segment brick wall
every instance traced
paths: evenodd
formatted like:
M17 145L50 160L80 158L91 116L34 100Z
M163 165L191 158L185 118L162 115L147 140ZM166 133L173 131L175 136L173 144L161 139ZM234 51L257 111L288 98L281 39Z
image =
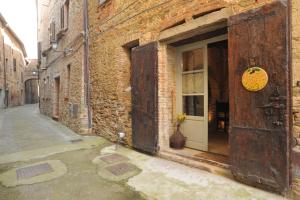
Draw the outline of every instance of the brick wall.
M128 49L123 47L133 41L138 40L141 45L157 40L161 31L180 23L191 21L193 17L214 9L225 7L231 10L234 15L249 9L261 6L266 3L272 2L272 0L218 0L214 1L198 0L183 1L181 0L152 0L132 1L134 0L122 1L110 0L100 7L98 0L89 0L90 56L91 101L93 113L93 131L97 134L101 135L111 140L116 140L116 133L121 130L127 133L126 143L130 146L132 145L131 136L132 132L131 127L131 102L130 81L130 60ZM174 131L174 126L176 114L176 98L175 61L176 54L173 48L163 43L159 43L159 64L158 73L159 89L158 93L159 97L159 145L162 150L169 147L169 137ZM294 135L299 138L300 134L300 72L297 67L300 63L300 25L297 21L300 16L300 1L296 0L292 0L293 4L293 75L293 90L294 94L293 101L294 105L293 110L296 112L294 120Z
M300 144L300 69L299 71L300 63L300 25L299 21L300 13L300 0L291 0L292 4L292 56L293 86L293 111L294 113L293 134L297 141L298 145ZM293 149L292 159L293 161L292 169L293 173L293 191L294 199L300 199L300 151L298 146Z
M175 24L184 20L187 22L193 19L192 17L205 12L219 8L226 7L230 8L234 13L238 13L248 9L260 6L268 1L243 0L237 1L233 0L219 1L190 0L188 3L181 0L167 0L119 1L111 0L100 6L98 0L90 0L89 5L90 50L90 64L91 91L91 99L93 114L93 131L110 139L115 140L116 134L120 128L127 133L128 138L126 140L127 144L131 145L131 93L125 90L130 86L130 60L126 49L121 47L137 39L141 45L158 40L158 36L161 31ZM174 77L174 68L168 67L170 64L166 59L167 50L170 53L166 46L160 43L159 53L159 132L172 134L174 125L175 96L174 81L171 77ZM168 136L166 135L159 139L161 147L168 144Z
M38 41L41 42L41 48L44 53L46 53L41 60L40 93L40 112L50 117L53 117L54 107L57 102L56 101L55 78L59 77L60 81L59 96L59 114L58 120L75 131L83 134L87 133L87 116L86 105L84 99L83 60L83 47L84 41L83 34L83 6L82 1L70 1L69 6L69 24L63 35L58 41L57 52L50 48L49 31L50 23L55 21L55 27L56 35L61 29L61 7L65 1L63 0L48 0L48 6L42 5L43 1L38 3L39 16L38 17ZM67 48L73 50L71 51L62 52ZM68 72L68 65L70 70Z
M3 108L4 106L4 94L5 96L4 89L4 64L3 49L4 51L3 46L3 36L0 32L0 108ZM0 20L0 29L2 29L4 25Z
M6 79L6 89L8 92L8 107L19 106L24 104L24 88L23 75L26 63L23 52L19 43L11 33L9 29L4 28L3 35L0 33L1 37L0 46L1 59L0 60L0 90L1 88L0 95L0 108L5 108L5 88L4 84ZM4 74L6 70L6 78ZM15 58L15 63L13 62ZM5 65L5 70L3 69Z
M294 115L294 135L298 140L299 145L300 143L300 69L299 71L300 63L300 24L298 20L300 16L300 1L294 0L292 0L292 42L293 70L293 101L293 110L295 114Z

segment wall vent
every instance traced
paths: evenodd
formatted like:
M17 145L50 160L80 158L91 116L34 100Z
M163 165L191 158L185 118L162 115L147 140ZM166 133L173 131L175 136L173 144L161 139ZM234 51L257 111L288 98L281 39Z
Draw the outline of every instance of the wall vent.
M77 118L78 116L78 111L79 107L78 104L69 103L69 117L72 118Z

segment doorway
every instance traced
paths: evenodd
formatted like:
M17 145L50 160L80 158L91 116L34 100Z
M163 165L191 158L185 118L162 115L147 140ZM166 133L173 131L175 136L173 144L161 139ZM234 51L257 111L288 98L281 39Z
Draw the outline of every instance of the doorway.
M177 63L178 63L176 79L177 84L176 103L177 114L186 113L186 119L181 127L181 131L187 139L186 146L188 148L221 155L228 156L228 136L229 114L228 59L227 35L223 35L217 37L195 43L182 46L177 48Z
M53 80L55 80L55 88L54 88L55 90L54 95L55 95L54 99L53 112L53 119L58 120L59 118L59 110L60 104L59 106L60 94L60 77L57 77Z
M25 82L25 104L34 104L38 103L38 80L34 79L30 79ZM20 95L23 96L23 95L24 94Z
M5 106L6 108L9 107L10 103L10 99L9 96L10 94L8 89L6 89L5 92Z
M208 151L212 153L224 155L228 156L229 154L228 136L229 122L229 107L228 66L228 40L223 40L208 44L207 48L208 50L208 111Z

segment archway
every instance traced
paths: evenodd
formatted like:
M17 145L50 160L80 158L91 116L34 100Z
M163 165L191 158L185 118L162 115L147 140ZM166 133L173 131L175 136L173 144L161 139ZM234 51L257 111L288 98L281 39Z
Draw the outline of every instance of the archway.
M38 103L38 80L36 79L30 79L25 81L25 104L33 104Z

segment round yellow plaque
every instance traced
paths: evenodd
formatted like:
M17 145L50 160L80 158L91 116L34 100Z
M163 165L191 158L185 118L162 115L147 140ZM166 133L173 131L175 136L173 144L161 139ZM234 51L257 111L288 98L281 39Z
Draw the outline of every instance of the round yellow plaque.
M259 67L250 67L252 68L248 68L244 73L242 77L242 83L245 88L246 89L253 92L261 90L267 85L268 81L268 76L267 72L263 69Z

